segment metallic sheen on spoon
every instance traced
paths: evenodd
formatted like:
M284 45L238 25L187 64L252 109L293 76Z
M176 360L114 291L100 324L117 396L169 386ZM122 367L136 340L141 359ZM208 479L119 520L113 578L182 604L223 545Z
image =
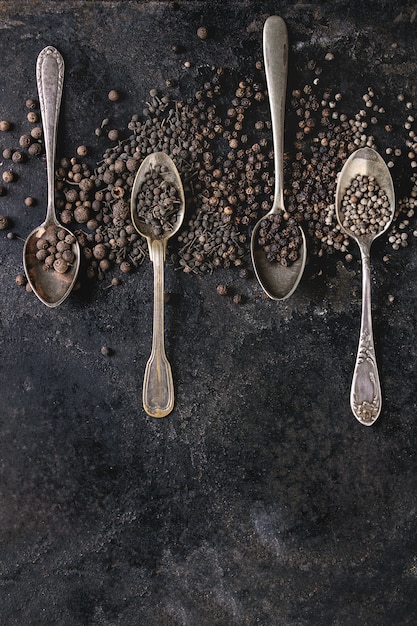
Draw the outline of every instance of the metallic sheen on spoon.
M24 267L29 283L37 296L47 307L56 307L64 301L72 290L77 277L80 261L80 249L77 241L71 244L74 260L68 270L61 275L52 268L47 269L42 261L36 259L37 243L40 238L57 229L65 230L71 237L72 233L58 222L55 210L55 194L54 187L55 173L54 164L59 113L63 87L64 69L64 61L59 52L53 46L48 46L41 51L37 60L36 73L45 144L47 170L48 192L47 211L45 221L28 235L24 246L23 257Z
M282 300L287 298L295 291L303 274L307 254L305 237L302 229L299 227L302 241L298 259L286 267L278 262L271 263L267 259L265 253L258 245L258 232L262 222L267 215L277 214L285 211L284 202L284 172L283 165L285 108L288 67L288 37L287 30L284 20L278 16L270 16L265 22L263 34L263 43L265 67L271 113L275 167L275 189L273 205L269 212L258 221L253 231L251 239L251 254L255 273L260 284L269 297L276 300Z
M143 385L143 406L146 413L153 417L164 417L172 411L174 404L174 389L171 368L165 353L164 342L164 264L168 239L176 233L182 224L185 212L185 198L182 183L177 169L171 158L163 152L157 152L147 156L142 163L135 177L131 195L131 212L132 222L140 235L147 239L150 257L154 267L154 301L153 312L154 316L152 346L151 354L146 366ZM151 226L147 224L139 217L137 209L138 196L145 179L145 175L158 165L165 166L167 170L163 175L164 179L175 186L180 203L173 228L159 236L154 235Z
M350 399L352 411L360 423L368 426L373 424L379 416L382 404L382 396L374 346L372 323L370 268L370 251L373 240L387 231L391 224L395 213L395 196L392 178L389 170L384 160L375 150L365 147L354 152L345 163L339 177L336 192L336 213L339 224L344 232L356 241L360 249L362 264L362 312L359 344L352 383ZM388 199L391 214L385 226L376 232L357 235L343 226L343 220L342 201L353 179L356 175L373 176L378 185L385 193Z

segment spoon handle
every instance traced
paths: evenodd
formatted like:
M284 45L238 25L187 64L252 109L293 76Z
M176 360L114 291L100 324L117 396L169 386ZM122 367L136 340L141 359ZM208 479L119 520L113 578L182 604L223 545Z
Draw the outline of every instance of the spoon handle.
M382 403L382 396L374 346L372 323L370 270L370 251L368 245L361 245L362 271L362 307L361 326L359 343L352 383L350 400L352 410L356 418L364 425L372 425L379 416Z
M55 220L54 195L54 162L55 156L58 121L63 88L64 70L64 62L60 53L53 46L48 46L41 51L37 59L36 74L41 114L43 127L47 168L48 192L47 222Z
M288 36L286 24L280 16L269 16L264 24L263 37L263 48L268 94L270 104L273 140L275 171L275 184L274 205L282 209L284 208L284 172L283 163L284 141L284 127L287 77L288 71Z
M154 298L152 351L145 370L143 386L143 406L146 413L153 417L164 417L172 411L174 403L174 392L171 368L165 354L164 343L164 265L165 249L163 241L157 239L149 242L150 254L154 267Z

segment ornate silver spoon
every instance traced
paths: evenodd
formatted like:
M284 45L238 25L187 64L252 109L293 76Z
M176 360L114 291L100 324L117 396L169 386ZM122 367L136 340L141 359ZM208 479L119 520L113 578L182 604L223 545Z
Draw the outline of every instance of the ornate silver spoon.
M356 241L360 249L362 264L362 311L359 344L351 388L350 401L353 413L360 423L368 426L373 424L379 416L382 404L382 396L374 346L372 322L370 270L370 251L373 240L387 231L391 224L395 213L395 196L392 178L386 163L376 151L366 146L354 152L345 163L339 177L336 192L336 215L342 230ZM373 180L372 188L376 183L385 196L384 220L381 219L382 209L378 209L377 200L362 205L371 207L375 214L371 221L366 213L363 218L347 221L344 205L349 204L345 199L352 182L358 176ZM371 228L363 225L375 221L376 217L377 223ZM357 203L362 192L358 190L356 199L352 199ZM358 216L358 210L353 212Z
M24 267L29 283L37 296L47 307L56 307L64 301L72 290L76 280L80 262L80 252L79 245L72 233L61 225L57 219L55 209L54 186L54 165L58 120L63 87L64 69L64 61L59 52L53 46L48 46L41 51L37 59L36 74L44 136L47 168L48 194L46 220L29 234L25 242L23 254ZM67 231L74 259L65 272L58 272L53 267L47 268L43 262L37 258L38 242L41 238L53 238L58 230Z

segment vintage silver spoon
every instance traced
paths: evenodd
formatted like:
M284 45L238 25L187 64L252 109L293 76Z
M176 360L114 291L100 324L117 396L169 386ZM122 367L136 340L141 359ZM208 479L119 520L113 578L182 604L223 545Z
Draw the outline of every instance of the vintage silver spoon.
M59 52L53 46L48 46L41 51L37 59L36 74L44 136L47 168L48 194L46 220L29 234L25 242L23 254L23 263L28 280L34 292L43 303L50 307L56 307L64 301L72 290L76 280L80 262L80 251L78 242L74 240L70 245L75 259L65 273L60 273L51 268L46 270L44 263L36 258L38 240L49 233L53 234L58 229L65 230L70 237L74 239L71 232L58 222L55 211L54 166L58 120L63 87L64 69L64 61Z
M131 212L132 222L140 235L146 238L150 257L154 267L154 281L153 328L152 347L151 354L146 366L143 385L143 406L146 413L153 417L164 417L172 411L174 404L174 389L171 368L165 353L164 342L164 264L168 239L176 233L182 224L185 212L185 199L182 183L177 169L171 158L163 152L157 152L147 156L142 163L136 175L132 189L131 198ZM164 179L175 186L180 203L177 211L175 224L169 231L157 237L153 234L151 226L145 223L140 217L137 210L138 196L145 179L145 175L158 165L165 166L166 171L163 175Z
M304 270L307 253L305 237L302 229L298 226L302 240L298 259L288 266L284 266L277 262L272 263L267 260L265 253L258 245L258 232L262 222L267 215L277 214L285 211L284 202L284 174L283 161L284 139L284 125L287 77L288 71L288 37L286 25L283 19L278 16L269 16L264 24L263 37L263 44L265 68L271 113L275 169L275 188L273 205L269 212L258 221L254 228L251 239L251 254L255 273L260 284L269 297L276 300L282 300L289 297L295 290L298 285Z
M373 240L387 231L391 224L395 213L395 196L392 178L389 170L385 162L377 152L371 148L366 147L359 149L352 154L345 163L339 176L336 192L336 213L338 222L344 232L356 241L360 249L362 264L362 311L359 343L350 396L350 402L353 413L360 423L368 426L373 424L379 416L382 404L382 396L374 346L372 323L370 268L370 251ZM350 229L343 226L344 214L342 207L342 201L353 179L356 175L373 176L380 189L384 191L388 199L390 215L384 227L374 233L356 234Z

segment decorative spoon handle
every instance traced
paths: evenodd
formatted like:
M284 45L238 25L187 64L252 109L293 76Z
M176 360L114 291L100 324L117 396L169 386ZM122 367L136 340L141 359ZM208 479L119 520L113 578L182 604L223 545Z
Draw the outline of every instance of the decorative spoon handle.
M63 89L64 69L64 62L60 53L53 46L48 46L41 51L37 60L36 73L41 115L42 119L44 136L47 168L48 192L48 204L46 221L52 221L55 219L54 196L54 163L56 147L57 130L62 93Z
M370 267L370 252L368 243L360 245L362 263L362 310L360 336L358 350L352 383L350 400L352 410L356 418L364 425L372 425L379 416L382 403L382 396L376 359L375 355L372 325L371 296Z
M152 351L145 370L143 386L143 406L146 413L153 417L164 417L172 411L174 404L174 389L171 368L165 354L164 343L164 262L165 250L163 241L157 239L149 243L150 256L154 266L154 298Z
M288 71L288 36L286 24L280 16L269 16L265 23L263 33L263 47L266 76L271 113L275 169L275 183L274 206L284 209L284 174L283 162L284 140L284 127L287 77Z

